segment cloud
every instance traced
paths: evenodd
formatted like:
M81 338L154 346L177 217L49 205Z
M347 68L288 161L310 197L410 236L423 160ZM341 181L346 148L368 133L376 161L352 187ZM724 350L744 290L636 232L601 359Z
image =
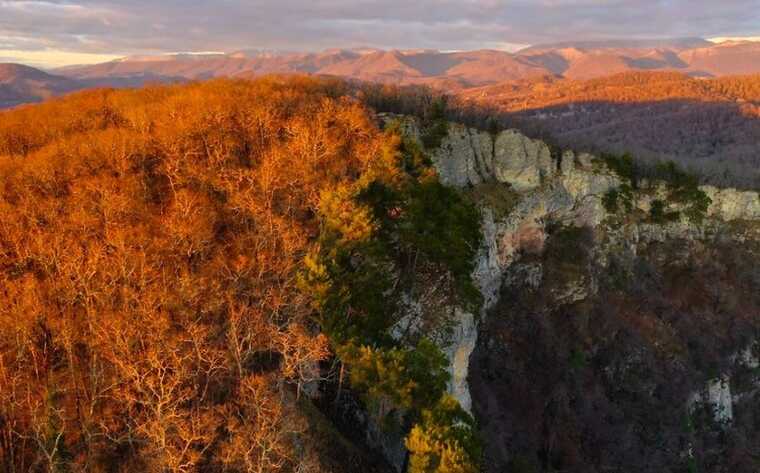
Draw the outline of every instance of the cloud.
M4 62L23 63L31 66L47 68L56 67L60 67L73 64L93 64L105 62L120 58L122 56L116 55L85 53L78 53L51 49L47 50L22 50L4 49L2 43L0 43L0 63Z
M266 48L306 50L363 45L390 48L472 49L513 44L530 44L578 39L641 38L699 36L707 37L750 36L760 34L760 11L755 0L725 0L717 4L715 0L297 0L0 0L0 48L39 51L59 50L79 53L124 54L198 50L233 50L249 48Z

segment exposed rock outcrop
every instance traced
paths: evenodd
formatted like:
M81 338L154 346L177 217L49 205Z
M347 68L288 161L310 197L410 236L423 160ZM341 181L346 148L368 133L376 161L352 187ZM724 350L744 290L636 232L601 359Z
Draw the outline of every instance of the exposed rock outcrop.
M429 151L442 183L461 188L476 187L485 183L496 182L519 194L519 202L507 216L498 216L485 205L483 209L483 227L484 241L477 260L474 279L484 298L482 314L473 314L457 308L451 335L441 346L449 358L452 378L450 391L468 411L470 400L467 383L467 360L474 347L477 336L477 324L497 300L503 277L522 254L540 254L547 236L547 224L554 222L596 228L609 216L601 201L605 194L623 184L621 178L603 166L590 154L567 151L554 158L548 144L526 137L514 129L493 134L452 123L439 148ZM664 241L670 238L699 238L716 229L708 224L698 226L683 219L666 224L649 224L644 222L618 231L611 229L607 246L622 246L635 253L636 245L646 241ZM704 191L712 201L707 213L709 217L724 221L760 219L760 200L758 193L703 187ZM557 294L558 298L571 302L584 299L594 287L593 280L563 289L567 294ZM384 120L400 120L404 133L422 143L419 121L409 117L385 115ZM635 200L634 205L644 211L649 211L652 195L645 195ZM656 189L654 196L665 191ZM602 261L607 256L600 253Z
M517 191L528 191L538 188L545 179L555 174L557 167L556 163L552 158L550 148L543 142L531 139L514 130L506 130L494 136L489 133L469 128L459 124L450 124L448 135L443 139L440 148L433 151L433 160L443 182L455 186L475 185L491 180L511 185Z
M755 220L760 219L760 199L757 192L747 191L738 191L734 189L719 189L712 186L703 186L702 189L712 201L708 210L708 214L722 219L728 221L741 219L748 220Z
M713 419L720 425L727 426L734 420L734 404L743 400L744 396L733 391L731 385L735 382L730 375L724 374L719 377L709 380L703 389L692 394L689 400L688 407L691 412L701 404L708 405L713 415ZM756 371L760 366L760 358L756 353L756 348L754 344L738 352L732 359L738 368ZM752 385L754 389L760 388L760 380L754 379Z
M448 359L451 378L449 391L467 411L473 411L470 359L475 349L480 350L479 333L488 323L487 313L498 304L505 289L530 293L556 307L574 305L594 298L600 289L599 268L607 268L612 261L633 263L649 245L667 245L677 241L687 242L690 247L725 237L733 241L760 241L760 199L757 192L700 187L710 200L704 220L693 221L682 214L678 219L656 222L648 217L654 200L667 199L670 189L664 184L648 182L645 189L633 191L627 216L612 215L604 204L605 196L624 187L627 182L590 154L567 151L558 156L544 143L528 138L513 130L492 134L452 123L438 150L428 150L443 183L482 197L479 189L503 188L512 200L505 211L488 199L481 200L483 241L477 257L473 278L485 301L481 313L475 314L458 307L443 308L450 316L447 329L435 334L417 320L422 312L419 301L408 301L409 312L397 329L423 331L437 342ZM590 267L547 288L548 272L541 258L557 226L591 228L594 238ZM692 377L680 404L688 411L698 405L711 406L715 421L721 425L730 425L746 403L756 390L744 391L734 388L735 381L725 364L714 379L688 397L688 389L701 382ZM613 369L615 377L639 376L638 366L651 362L651 348L630 346L631 353L642 355L638 362L635 357ZM421 136L419 123L411 118L394 116L386 119L400 119L405 132L414 139ZM488 338L488 351L509 357L510 346ZM752 350L738 353L745 368L760 365ZM640 387L648 397L659 389L656 380L642 378ZM579 352L574 363L582 366L586 355ZM498 200L501 196L498 192L491 196ZM630 273L633 267L622 268Z
M725 375L718 378L713 379L708 382L704 389L693 394L690 399L688 407L690 411L694 410L699 404L707 404L711 410L715 421L722 425L729 425L733 419L733 400L731 390L730 376Z

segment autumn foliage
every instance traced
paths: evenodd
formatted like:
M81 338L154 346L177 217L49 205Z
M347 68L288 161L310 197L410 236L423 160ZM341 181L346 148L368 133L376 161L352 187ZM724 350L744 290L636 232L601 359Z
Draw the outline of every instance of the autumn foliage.
M757 188L760 184L758 165L760 134L760 75L731 76L707 79L691 77L679 72L637 71L586 80L578 80L550 77L513 81L462 91L457 98L462 102L457 108L472 111L467 120L485 128L489 114L501 123L519 128L524 132L561 146L595 153L633 153L638 161L653 164L661 160L673 160L686 169L699 174L702 181L722 187ZM483 116L486 108L491 112Z
M94 91L0 116L0 402L0 471L193 471L197 470L260 471L292 470L299 456L293 451L293 434L305 430L293 405L301 387L319 375L312 367L329 355L327 339L317 332L305 294L295 289L296 275L308 245L318 231L316 213L321 192L357 178L380 149L382 137L362 105L339 96L336 84L296 79L286 82L274 79L254 82L222 82L131 91Z
M428 254L424 246L436 227L422 227L403 217L408 207L424 213L426 203L412 192L418 185L439 186L428 170L413 178L403 167L402 143L397 131L381 132L370 111L338 81L275 77L252 81L222 81L136 90L89 92L0 114L0 442L0 470L10 472L43 471L168 471L297 472L322 471L310 422L301 408L305 392L334 372L323 369L340 349L350 370L351 354L405 359L415 352L393 344L384 333L393 321L394 309L375 284L398 274L402 255ZM396 364L412 394L422 380L407 377L434 362L436 383L426 407L441 397L446 379L436 348L421 339L430 357L409 368ZM387 379L362 389L361 378L372 375L357 365L354 378L360 391L395 389ZM397 228L385 222L388 216L404 223L407 239L378 235ZM419 410L408 413L407 422L419 419ZM380 275L377 280L361 280L363 273ZM354 267L359 254L367 267Z

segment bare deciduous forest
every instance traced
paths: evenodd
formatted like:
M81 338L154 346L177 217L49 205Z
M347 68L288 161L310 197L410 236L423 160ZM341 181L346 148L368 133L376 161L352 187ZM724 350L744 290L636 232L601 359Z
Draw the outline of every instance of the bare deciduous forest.
M11 472L386 472L390 466L364 443L367 427L335 416L354 404L368 424L399 436L408 453L403 463L410 473L472 473L501 465L481 463L503 454L480 440L475 420L445 391L450 377L442 350L420 333L396 339L389 334L404 312L400 301L433 278L441 306L463 307L477 314L483 301L471 278L482 239L479 209L466 193L440 184L428 153L447 133L446 117L493 131L515 121L515 115L419 87L409 88L303 77L270 77L254 80L225 80L130 90L93 90L0 114L0 375L0 470ZM591 347L608 342L606 328L651 323L665 315L682 324L681 312L713 303L696 298L710 287L725 289L731 300L715 302L698 329L679 331L689 337L663 343L663 357L678 353L710 358L740 344L755 326L756 298L740 296L757 293L751 246L734 254L727 243L721 256L709 258L734 262L713 270L721 285L704 274L688 297L678 295L694 284L660 270L637 276L632 284L653 284L644 294L640 287L611 288L634 300L661 297L634 315L620 309L633 304L625 298L606 313L579 309L579 325L561 337L535 330L532 324L500 326L497 312L513 310L566 314L513 295L499 304L491 331L519 337L527 346L510 353L509 360L530 359L538 347L557 356L548 370L526 370L556 384L559 369L569 376L591 365L573 358L579 339ZM515 425L508 430L487 421L497 415L480 403L492 369L486 360L476 357L474 406L483 431L534 435L517 450L548 472L558 464L581 468L600 464L586 437L572 437L579 424L598 415L584 412L558 423L571 409L542 413L548 424L562 426L545 434ZM421 143L404 136L399 122L380 128L374 110L418 115ZM493 389L513 390L514 400L540 412L539 397L510 378ZM732 438L751 443L755 439L754 410L738 420ZM711 82L716 94L757 94L748 82ZM705 461L724 461L725 441L703 447ZM735 465L753 466L754 449L737 449ZM560 272L574 265L546 261L548 282ZM611 324L597 334L584 325L592 316ZM699 386L701 371L694 367L681 390ZM722 323L730 326L721 340L706 340ZM623 428L642 403L632 400L630 416L618 421ZM636 465L648 455L636 455L622 463ZM571 239L564 256L583 246ZM622 459L612 443L604 455ZM565 435L562 448L553 448L555 435ZM633 158L625 157L632 171L641 172ZM571 383L580 399L587 388ZM603 426L593 432L602 438L610 430ZM640 448L660 445L647 437ZM660 347L660 336L642 338ZM684 396L672 393L673 407ZM693 264L687 276L697 282ZM557 346L572 354L568 362Z
M95 91L4 115L0 129L0 263L0 290L4 302L0 311L0 462L2 471L191 471L212 461L233 471L279 471L296 461L292 437L308 431L308 423L295 407L298 390L316 374L308 368L328 357L327 339L314 331L308 301L295 287L295 270L318 228L313 211L322 190L356 178L381 144L381 137L360 106L329 97L324 85L310 81L282 84L264 81L252 84L225 82L181 88L160 87L138 91ZM266 369L271 358L277 369Z
M628 72L601 78L586 80L573 80L550 77L517 81L463 91L460 96L463 101L475 105L475 109L488 109L504 123L552 141L561 146L598 152L631 153L640 161L672 160L701 175L704 181L718 185L754 188L760 187L760 76L754 75L699 79L675 72Z
M253 81L222 80L181 86L158 86L137 90L96 90L4 113L0 122L0 402L0 467L3 471L172 472L212 471L257 472L384 471L384 462L370 456L356 432L340 433L311 400L315 390L331 386L336 403L349 385L380 424L391 418L408 437L410 471L475 472L480 457L472 420L446 392L445 357L426 339L395 341L387 335L398 314L393 304L407 283L397 277L410 261L438 274L451 274L451 297L472 295L472 258L480 237L477 211L457 193L440 184L423 150L403 139L395 126L381 132L372 113L343 81L272 77Z

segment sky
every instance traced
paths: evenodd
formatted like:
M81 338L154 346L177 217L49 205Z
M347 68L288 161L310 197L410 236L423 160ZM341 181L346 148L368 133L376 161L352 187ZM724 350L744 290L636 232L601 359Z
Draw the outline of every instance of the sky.
M18 62L44 67L101 62L127 55L201 51L234 51L244 49L317 50L335 47L426 48L446 50L464 50L485 48L513 50L525 45L560 41L622 38L711 37L760 36L760 0L334 0L0 0L0 62Z

